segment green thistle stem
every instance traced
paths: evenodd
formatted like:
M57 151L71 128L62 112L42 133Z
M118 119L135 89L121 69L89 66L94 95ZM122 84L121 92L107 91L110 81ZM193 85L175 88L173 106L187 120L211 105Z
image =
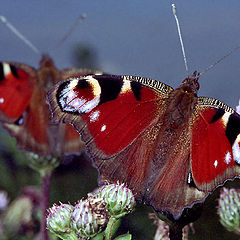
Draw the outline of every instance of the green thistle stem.
M49 240L48 234L46 226L46 216L47 212L46 211L49 207L49 199L50 185L51 173L49 172L47 172L43 175L42 173L42 194L41 209L42 213L41 224L41 239L44 240Z
M107 225L107 227L105 231L105 240L111 240L112 236L114 235L118 228L120 224L121 220L119 219L113 218L115 217L110 217L109 221Z

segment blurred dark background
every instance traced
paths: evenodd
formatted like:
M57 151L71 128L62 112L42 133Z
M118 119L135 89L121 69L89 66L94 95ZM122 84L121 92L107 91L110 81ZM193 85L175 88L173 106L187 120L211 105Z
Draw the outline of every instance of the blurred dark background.
M186 75L170 1L144 0L121 1L101 0L82 1L76 0L39 0L31 1L24 0L20 1L2 1L0 14L4 16L13 24L43 52L50 53L59 69L70 67L89 67L115 74L121 74L138 75L162 81L176 88ZM236 0L228 1L186 0L184 1L175 1L183 35L190 71L197 70L201 71L224 55L232 48L240 44L240 27L238 23L240 15L240 2ZM67 157L53 174L51 186L51 205L55 202L69 202L73 203L85 196L97 186L97 172L91 165L87 156L84 152L79 157L73 156ZM24 154L18 151L14 139L10 138L6 132L1 129L0 140L0 190L6 190L10 200L15 199L20 193L23 187L30 185L40 185L39 174L27 167ZM240 52L236 52L200 78L200 95L218 98L234 108L238 104L239 94ZM219 223L216 208L219 191L217 191L206 200L202 217L194 225L195 233L191 233L190 239L239 239L236 235L227 232ZM37 68L40 57L33 52L2 24L0 24L0 60L20 62L28 64ZM137 210L123 221L122 232L129 230L133 235L135 239L153 239L155 228L152 221L148 219L148 213L153 210L149 207L138 205ZM86 13L87 17L57 52L53 52L54 47L60 40L81 13ZM234 181L233 186L238 187L240 182Z

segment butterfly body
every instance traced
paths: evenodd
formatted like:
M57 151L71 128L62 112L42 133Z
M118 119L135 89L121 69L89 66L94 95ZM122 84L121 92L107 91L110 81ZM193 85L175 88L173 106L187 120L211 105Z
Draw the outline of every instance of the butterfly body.
M126 183L129 188L133 190L137 198L143 200L158 210L168 210L177 218L185 207L189 207L194 203L201 201L216 187L228 179L232 179L240 174L240 170L238 166L240 162L240 116L232 109L218 100L211 98L197 97L199 75L195 72L192 76L185 79L180 87L175 90L163 83L151 79L129 76L87 76L70 78L59 83L49 92L48 97L55 122L72 123L81 135L83 140L86 144L89 153L100 173L100 181L114 182L118 181Z
M58 70L55 66L53 60L47 55L43 53L39 66L39 70L25 64L13 62L0 62L0 119L3 123L3 127L9 131L12 136L16 138L20 148L40 154L49 155L54 155L57 153L69 153L78 152L85 147L79 136L70 125L57 125L52 123L48 104L46 100L46 93L53 85L67 77L76 74L86 74L89 72L93 73L94 71L82 69L68 69Z

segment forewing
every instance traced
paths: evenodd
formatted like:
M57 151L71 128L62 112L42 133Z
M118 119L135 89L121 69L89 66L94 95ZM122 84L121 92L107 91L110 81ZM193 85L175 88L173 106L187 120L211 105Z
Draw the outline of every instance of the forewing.
M72 123L81 134L83 139L87 145L88 150L100 172L102 181L106 180L110 182L118 181L124 182L135 191L138 197L142 197L152 152L152 147L154 143L154 136L149 135L149 139L145 138L145 133L149 131L161 114L162 108L169 93L173 89L166 85L154 80L136 77L124 76L111 76L107 75L97 76L90 76L68 79L62 82L49 92L48 97L55 121L62 122Z
M159 99L164 98L164 94L161 94L149 87L144 86L138 79L124 76L113 76L103 75L95 76L89 76L69 79L57 85L49 94L50 105L55 121L60 122L67 122L73 124L82 135L83 139L87 144L91 155L96 156L101 156L104 158L117 154L125 148L156 118ZM139 80L145 80L139 77ZM154 83L159 84L156 80Z
M13 122L20 118L23 113L29 105L33 92L35 85L36 87L36 82L37 74L35 69L23 64L18 63L14 63L0 62L0 120L7 122Z
M63 152L68 153L79 153L83 148L84 150L85 145L81 138L79 134L76 130L74 130L73 126L69 124L59 124L59 129L61 136L59 139L60 143L61 141L62 150ZM82 76L92 74L97 74L101 76L102 72L95 70L83 68L70 68L68 69L64 69L60 71L61 77L61 79L65 79L71 77L78 76Z

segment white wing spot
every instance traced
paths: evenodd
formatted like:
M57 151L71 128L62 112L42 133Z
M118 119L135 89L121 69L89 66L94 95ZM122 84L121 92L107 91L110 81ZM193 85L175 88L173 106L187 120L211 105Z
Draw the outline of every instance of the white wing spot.
M231 114L232 113L227 112L226 111L222 117L222 120L225 126L226 126L228 121Z
M4 98L0 98L0 103L4 103Z
M239 165L240 163L240 154L239 139L239 134L235 141L232 148L233 152L233 157L234 161L238 163Z
M106 129L106 125L103 125L101 128L101 132L105 131Z
M87 113L94 109L97 105L98 107L98 105L100 101L100 97L99 96L95 98L90 101L87 101L79 110L80 113Z
M87 76L86 79L87 82L91 85L93 89L93 93L95 97L97 97L101 95L101 88L99 84L98 80L97 80L91 76Z
M72 89L77 86L79 80L75 79L71 79L71 80L67 88L70 89Z
M131 88L130 81L128 80L123 80L123 84L121 89L121 93L124 93L131 90Z
M99 111L96 111L92 112L89 116L90 118L90 122L94 122L98 120L100 113Z
M191 175L191 173L188 174L187 183L190 184L191 182L191 178L192 180Z
M218 163L217 159L216 161L215 159L213 166L214 164L215 168L217 167Z
M62 107L65 111L76 112L76 101L72 103L72 102L77 96L75 92L72 89L77 85L78 81L76 80L72 80L68 86L62 90L62 91L59 98L59 102ZM84 102L83 103L79 103L79 104L83 104Z
M18 125L22 125L23 123L23 117L21 117L18 121Z
M228 164L231 162L231 156L230 152L227 152L225 156L225 163Z
M9 64L4 62L3 65L3 69L4 75L7 75L11 73L10 65Z

